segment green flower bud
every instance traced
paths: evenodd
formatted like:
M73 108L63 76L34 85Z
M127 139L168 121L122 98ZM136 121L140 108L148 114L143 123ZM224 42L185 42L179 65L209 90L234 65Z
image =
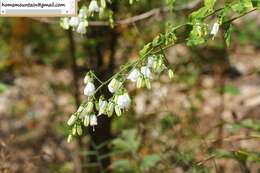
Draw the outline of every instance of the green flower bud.
M69 143L73 140L73 136L70 134L67 139L68 144Z
M87 114L84 118L84 123L83 121L84 126L87 126L85 127L89 126L89 121L90 123L89 116Z
M75 136L77 133L77 125L74 125L72 130L72 134Z
M84 108L83 105L80 105L77 111L77 113L81 113L82 112Z
M74 114L73 113L67 122L68 125L71 126L76 122L77 118L78 117Z
M155 72L156 70L157 69L159 65L158 60L155 60L152 67L152 68Z
M139 77L138 77L137 81L136 86L138 89L142 87L142 80L143 80L141 76Z
M116 105L115 108L115 112L117 116L121 116L122 114L122 112L120 108L118 108L120 107Z
M80 137L82 134L82 130L81 125L77 125L77 133Z
M146 84L145 78L142 78L141 84L141 88L143 88L147 85Z
M109 101L107 109L107 113L108 117L111 117L113 115L114 109L114 105L111 101L110 103Z
M92 101L91 101L87 103L86 112L86 113L90 113L93 112L94 105Z
M168 71L168 75L169 79L173 79L174 77L174 73L172 69L169 69Z
M147 78L145 78L145 84L147 88L147 89L151 89L151 84L149 79Z

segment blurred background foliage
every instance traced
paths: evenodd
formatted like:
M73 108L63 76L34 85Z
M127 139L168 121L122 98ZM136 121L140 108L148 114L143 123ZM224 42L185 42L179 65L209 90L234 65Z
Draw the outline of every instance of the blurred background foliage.
M167 50L167 57L175 72L175 81L170 81L164 76L153 83L150 91L144 90L136 92L131 84L129 88L134 96L134 107L120 118L113 118L109 139L98 144L90 139L97 134L91 131L89 135L69 145L66 141L68 130L64 122L76 108L76 92L80 93L80 100L85 99L82 95L83 87L82 78L88 70L93 68L93 63L101 56L103 64L97 64L94 68L103 69L107 64L109 58L113 54L114 62L113 69L108 69L111 74L120 65L137 57L140 49L160 33L167 31L168 25L177 25L186 21L189 13L199 7L195 6L191 9L182 10L173 10L177 7L186 6L194 1L190 0L180 1L176 0L172 13L160 13L152 18L125 26L107 27L88 27L87 37L73 33L75 52L76 72L71 50L70 37L68 31L63 30L57 23L51 23L32 18L0 18L0 151L0 172L6 173L17 172L53 173L82 172L106 172L125 173L146 172L207 173L211 172L224 173L258 173L260 169L260 86L260 19L258 11L235 22L230 47L226 47L221 32L217 38L206 45L195 47L188 47L183 44L179 44ZM168 3L164 1L139 0L130 5L128 1L117 1L117 6L113 18L120 19L130 17L157 8L163 7ZM102 160L110 159L109 166L104 167ZM75 92L75 78L79 85ZM102 152L104 147L109 151ZM94 15L93 20L99 20ZM115 48L111 47L115 42Z

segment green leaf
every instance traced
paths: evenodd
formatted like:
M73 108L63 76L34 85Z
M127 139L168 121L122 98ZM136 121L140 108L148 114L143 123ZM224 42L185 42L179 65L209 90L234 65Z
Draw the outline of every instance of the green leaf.
M252 0L236 0L232 2L231 5L232 10L240 14L244 13L248 10L254 6L251 5L253 5L251 1Z
M214 6L216 2L216 0L204 0L204 6L205 6L209 9L213 10Z
M233 30L233 28L231 24L229 23L230 24L226 24L223 26L224 30L224 39L227 46L229 47L231 42L231 34Z
M148 155L144 156L144 158L142 159L140 167L142 171L149 169L152 167L154 167L156 164L157 163L161 160L160 156L157 154L151 154L153 155Z
M204 18L208 13L208 8L207 7L203 7L198 10L192 13L191 13L190 17L189 17L191 21L200 21L204 19Z

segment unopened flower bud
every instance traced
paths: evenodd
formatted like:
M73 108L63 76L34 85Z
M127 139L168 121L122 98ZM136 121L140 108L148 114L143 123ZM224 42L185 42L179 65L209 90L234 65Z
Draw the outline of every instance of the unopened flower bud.
M114 109L114 105L111 101L110 103L109 101L107 109L107 113L108 117L111 117L113 115Z
M85 127L89 126L90 120L88 115L87 114L84 118L84 123L83 121L84 126L87 126Z
M73 139L73 135L70 134L67 139L67 142L70 143Z
M77 125L75 124L72 129L72 134L75 136L77 133Z
M169 79L173 79L174 77L174 73L172 69L169 69L168 71L168 75Z
M86 113L90 113L93 112L94 104L92 101L90 101L87 103L86 112Z
M116 105L115 108L115 112L117 116L121 116L122 114L122 112L118 105Z
M149 79L147 78L145 78L145 84L147 88L147 89L151 89L151 84Z
M68 125L71 126L76 122L77 118L78 117L74 114L73 113L67 122Z
M138 89L142 87L142 83L143 77L140 76L137 81L136 86Z
M80 137L81 136L83 132L82 133L82 129L81 125L77 125L77 133Z
M84 78L84 84L88 84L86 83L91 82L91 77L87 74Z

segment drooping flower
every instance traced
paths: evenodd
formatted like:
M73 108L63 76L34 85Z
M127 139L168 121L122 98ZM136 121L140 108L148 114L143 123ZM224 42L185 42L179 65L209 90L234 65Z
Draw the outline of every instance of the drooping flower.
M78 17L71 17L71 19L69 21L70 26L75 27L77 27L78 26L80 22L80 18Z
M97 115L105 114L106 112L107 105L107 101L104 100L100 100L99 103L99 114Z
M82 21L83 22L80 22L77 28L77 32L81 34L85 34L87 30L86 28L87 26L86 22Z
M219 23L215 22L217 23L214 23L211 31L210 34L213 35L214 38L217 34L219 30Z
M108 85L108 90L112 93L116 92L121 86L122 84L122 82L121 82L114 78L115 79L112 79L110 83Z
M128 79L133 82L136 82L137 81L139 76L140 76L140 74L139 69L138 71L135 67L135 69L133 69L130 73L127 78Z
M89 8L88 8L91 13L94 12L99 12L99 8L98 4L96 0L91 0L90 5L89 3Z
M89 121L89 125L93 127L93 132L95 130L94 127L94 126L98 125L97 116L94 114L90 115L89 119L90 117Z
M141 73L146 77L151 79L152 78L152 74L150 68L148 66L144 66L142 67L141 68Z
M118 96L117 100L117 104L120 109L130 108L129 107L131 103L131 100L129 95L126 93L123 94Z
M84 89L84 95L88 96L92 96L95 92L95 86L92 82L88 82Z

